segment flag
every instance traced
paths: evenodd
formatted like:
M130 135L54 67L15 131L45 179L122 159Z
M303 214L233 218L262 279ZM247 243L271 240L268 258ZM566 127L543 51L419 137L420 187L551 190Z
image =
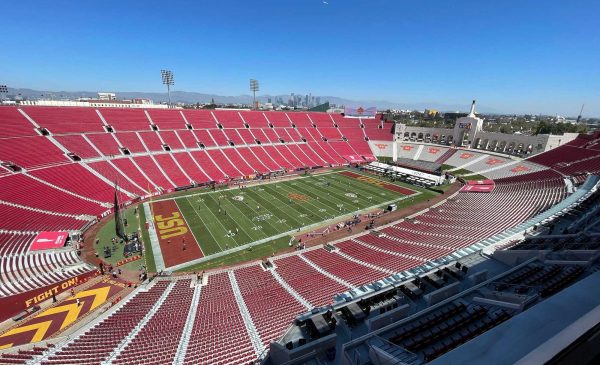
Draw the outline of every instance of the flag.
M115 231L117 236L124 240L127 240L121 216L120 208L118 200L118 192L116 186L115 187L114 203L115 221Z

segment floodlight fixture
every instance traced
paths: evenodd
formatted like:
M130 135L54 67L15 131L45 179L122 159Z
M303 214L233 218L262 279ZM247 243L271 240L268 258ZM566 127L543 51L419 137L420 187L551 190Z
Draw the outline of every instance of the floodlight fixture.
M259 91L259 84L258 80L252 79L250 79L250 89L253 93L253 108L257 109L256 98L256 92Z
M174 85L174 76L172 71L170 70L163 70L165 69L161 70L162 84L167 86L168 96L168 101L169 107L171 106L170 89L170 87Z

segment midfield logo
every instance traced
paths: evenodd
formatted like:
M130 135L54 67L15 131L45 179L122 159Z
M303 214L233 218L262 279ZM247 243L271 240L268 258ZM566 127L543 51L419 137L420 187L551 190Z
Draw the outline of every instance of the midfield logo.
M289 193L287 196L288 198L293 200L305 202L310 200L310 197L307 196L302 194L296 193Z

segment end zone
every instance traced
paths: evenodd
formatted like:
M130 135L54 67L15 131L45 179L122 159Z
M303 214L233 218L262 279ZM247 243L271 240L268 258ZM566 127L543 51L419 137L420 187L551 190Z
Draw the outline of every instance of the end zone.
M152 220L150 229L155 232L151 236L153 246L155 259L159 255L163 258L155 261L159 262L162 261L165 267L170 267L196 259L205 257L185 218L175 201L171 199L154 202L149 203ZM157 253L156 247L160 248Z

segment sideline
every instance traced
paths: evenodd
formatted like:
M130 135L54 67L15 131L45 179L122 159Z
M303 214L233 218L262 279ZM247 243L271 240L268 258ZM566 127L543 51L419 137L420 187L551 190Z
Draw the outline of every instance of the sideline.
M152 249L152 254L155 260L155 266L156 272L160 272L160 271L165 269L164 259L156 233L154 223L154 219L150 210L149 203L147 202L143 202L146 219L146 223L148 223L148 231L151 245Z

